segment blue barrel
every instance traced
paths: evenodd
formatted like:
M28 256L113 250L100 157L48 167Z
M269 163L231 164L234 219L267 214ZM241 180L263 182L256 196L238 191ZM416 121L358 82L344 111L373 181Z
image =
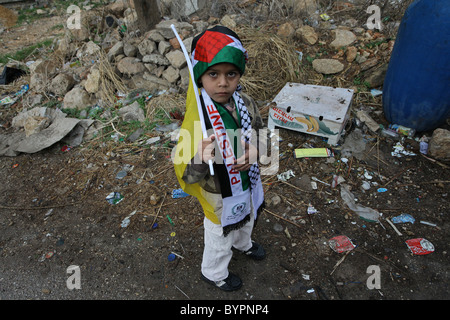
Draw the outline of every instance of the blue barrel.
M419 132L433 130L443 124L450 115L450 0L417 0L408 7L401 21L383 85L383 108L386 119L392 124L397 124L412 128Z

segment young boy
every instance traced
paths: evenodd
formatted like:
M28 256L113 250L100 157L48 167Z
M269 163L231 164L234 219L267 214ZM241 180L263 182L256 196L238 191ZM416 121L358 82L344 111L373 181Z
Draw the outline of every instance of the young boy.
M266 256L263 247L250 239L254 223L263 206L264 196L257 161L257 145L254 141L256 132L263 124L258 108L252 99L246 95L238 92L240 90L239 81L244 72L247 59L247 53L237 35L226 27L216 26L195 37L192 46L192 61L196 85L201 89L200 97L205 125L209 132L208 137L204 138L198 133L200 129L198 109L193 97L194 91L191 83L188 92L185 117L176 151L175 166L176 175L181 186L186 192L197 197L203 208L205 214L204 223L204 250L201 268L203 280L226 291L238 290L242 284L241 278L227 270L232 256L232 248L242 252L251 258L261 260ZM214 175L210 174L208 160L213 160Z

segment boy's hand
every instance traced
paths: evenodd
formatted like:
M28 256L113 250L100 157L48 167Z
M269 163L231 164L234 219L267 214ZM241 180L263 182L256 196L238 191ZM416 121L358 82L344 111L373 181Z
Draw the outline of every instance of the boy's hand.
M245 171L249 170L252 165L256 162L257 162L258 152L257 148L253 145L245 142L246 141L242 141L242 145L245 146L245 151L243 155L237 159L235 163L232 167L234 169L238 171Z
M199 141L198 147L198 151L199 157L202 161L206 163L210 160L214 160L215 154L215 145L214 140L215 142L215 136L214 134L210 136L209 137Z

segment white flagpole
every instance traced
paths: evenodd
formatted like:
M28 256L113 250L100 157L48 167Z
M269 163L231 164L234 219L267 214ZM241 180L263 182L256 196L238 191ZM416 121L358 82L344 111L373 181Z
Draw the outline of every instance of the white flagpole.
M207 132L205 127L204 118L201 106L201 103L198 91L198 88L195 81L192 64L187 51L179 35L176 30L175 26L172 23L171 27L179 43L186 60L194 90L200 121L203 134L203 138L207 138ZM212 163L212 160L209 160L209 164L210 172L211 175L214 175L214 171Z

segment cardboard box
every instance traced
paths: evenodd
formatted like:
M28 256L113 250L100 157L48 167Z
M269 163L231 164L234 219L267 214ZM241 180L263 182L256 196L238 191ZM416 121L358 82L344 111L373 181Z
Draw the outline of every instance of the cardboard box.
M349 116L353 95L353 90L344 88L337 88L296 83L287 83L272 101L277 105L270 108L268 120L268 128L271 129L278 127L323 137L327 138L330 145L336 145L344 128Z

